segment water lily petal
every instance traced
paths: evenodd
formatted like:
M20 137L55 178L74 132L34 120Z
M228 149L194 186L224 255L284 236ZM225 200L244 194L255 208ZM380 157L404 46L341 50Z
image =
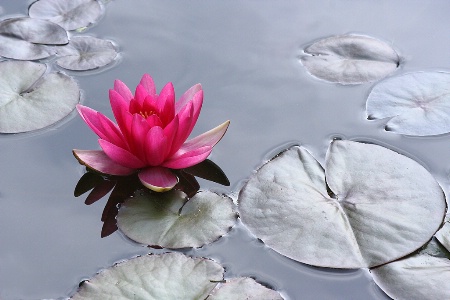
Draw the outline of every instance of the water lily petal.
M102 114L98 112L97 114L98 120L103 129L103 133L105 133L107 137L106 140L107 140L116 145L125 149L129 148L120 130L116 124L114 123L108 118Z
M108 156L114 161L119 164L125 167L136 169L144 167L145 163L129 151L119 147L103 139L99 139L99 143L101 147L106 154Z
M177 102L175 105L175 112L178 114L185 105L192 100L192 98L198 91L202 90L201 84L196 84L187 90Z
M123 99L128 103L132 98L133 100L133 95L129 88L121 81L119 80L115 80L114 83L114 89L119 95L123 97Z
M203 146L205 147L198 148L188 152L179 151L168 160L162 164L162 166L173 169L180 169L189 167L199 163L205 160L209 155L214 147L208 146Z
M110 102L113 113L119 127L123 135L127 138L127 134L129 133L131 129L132 115L128 112L129 106L129 99L128 101L123 97L115 90L110 90L109 93Z
M141 111L146 97L148 95L146 90L145 87L140 84L138 84L136 88L135 93L134 100L136 100L139 104L139 108ZM135 111L131 111L131 105L130 108L130 112L133 113L139 113L139 111L133 112Z
M160 116L160 118L164 125L166 125L174 118L175 114L175 94L173 84L170 82L163 87L158 97L157 104L157 110Z
M113 175L124 176L129 175L135 172L135 169L122 166L123 165L118 164L109 158L103 151L99 150L82 150L74 149L73 153L79 162L89 168L104 174Z
M141 85L144 87L147 92L148 95L156 96L156 90L154 82L152 78L149 74L144 74L141 79L140 84Z
M108 136L104 131L103 127L98 117L99 113L95 110L85 106L78 104L76 107L80 115L85 122L100 138L108 140Z
M181 146L180 150L186 152L202 147L207 146L214 147L221 139L226 132L231 121L228 120L220 125L194 138L188 141Z
M203 90L200 90L200 91L196 93L192 99L193 109L193 118L189 129L189 133L188 136L189 136L193 129L197 121L202 107L203 99Z
M142 116L138 114L134 114L131 126L131 139L132 145L130 145L133 152L140 160L145 161L145 151L144 147L145 143L145 138L147 134L151 127L149 126L147 122Z
M157 126L151 128L148 132L145 138L145 150L146 160L149 165L154 166L158 166L163 162L166 157L168 151L167 146L167 138L164 134L163 128Z
M171 148L170 155L174 154L181 146L186 140L189 135L189 129L190 129L194 111L192 102L190 102L177 114L179 125L178 123L178 128L174 136Z
M146 168L139 172L138 176L142 184L148 188L154 191L159 192L164 192L170 190L178 183L178 179L169 169L161 167L150 167Z

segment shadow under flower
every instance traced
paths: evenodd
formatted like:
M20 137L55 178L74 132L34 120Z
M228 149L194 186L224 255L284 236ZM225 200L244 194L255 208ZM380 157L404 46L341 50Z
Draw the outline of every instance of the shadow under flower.
M110 176L99 173L87 168L87 172L81 177L76 185L73 196L78 197L88 192L85 202L86 205L90 205L104 197L111 191L101 217L103 224L101 232L101 238L106 237L118 230L116 218L121 204L127 199L133 196L139 190L143 189L148 190L139 180L137 173L127 176ZM220 167L208 159L196 165L187 168L174 171L179 180L178 184L173 188L185 193L189 199L199 191L200 186L195 176L227 186L231 185L227 177ZM151 191L155 198L166 194Z

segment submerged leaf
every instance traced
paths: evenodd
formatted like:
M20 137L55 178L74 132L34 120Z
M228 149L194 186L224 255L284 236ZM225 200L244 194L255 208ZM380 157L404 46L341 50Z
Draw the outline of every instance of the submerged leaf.
M79 89L75 81L70 77L61 73L51 73L44 75L46 69L46 65L25 61L4 61L0 63L0 133L17 133L40 129L55 123L68 115L79 101L80 95Z
M258 300L262 299L267 300L284 300L279 293L263 286L251 278L245 277L235 278L227 279L225 283L221 283L218 285L207 299L210 300L227 300L231 299L236 300Z
M390 118L386 125L386 129L395 133L409 135L421 136L436 135L450 132L450 73L440 72L415 72L391 78L377 84L372 90L368 97L366 105L366 112L369 119L379 119Z
M153 299L157 300L164 299L205 299L209 293L223 278L223 268L218 264L211 260L202 258L191 258L179 253L168 253L159 255L148 255L131 259L104 270L89 280L83 282L78 290L71 299L77 300L86 299Z
M83 37L72 37L69 44L63 47L59 47L57 53L61 57L57 59L56 63L63 68L71 70L88 70L98 68L106 65L112 62L117 57L117 52L113 44L109 41L87 36Z
M13 18L4 20L0 22L0 55L9 58L24 60L35 60L44 58L55 54L54 47L50 47L46 45L62 45L68 43L67 33L63 28L56 24L45 20L34 19L30 18L21 17L19 18Z
M153 193L148 191L129 199L121 206L117 218L117 224L121 231L131 239L144 244L169 248L199 247L214 241L227 232L234 225L237 216L233 208L233 204L230 198L207 191L200 192L187 201L186 195L179 191L174 190L164 193Z
M441 225L446 208L444 193L429 172L413 160L380 146L347 141L333 141L326 156L326 173L317 161L302 147L292 147L261 167L242 189L238 200L240 212L243 221L257 237L264 241L268 246L288 257L311 265L338 268L348 268L371 267L383 264L408 254L425 244ZM327 183L335 197L328 196Z
M350 34L330 37L320 40L307 47L304 51L307 55L301 57L301 61L306 68L312 75L324 80L344 84L356 84L374 81L384 77L396 70L399 64L399 59L398 55L392 47L382 41L366 36Z
M86 27L96 22L100 17L102 13L102 9L99 2L95 0L38 0L29 7L29 17L48 20L60 25L67 30L75 30L79 28Z

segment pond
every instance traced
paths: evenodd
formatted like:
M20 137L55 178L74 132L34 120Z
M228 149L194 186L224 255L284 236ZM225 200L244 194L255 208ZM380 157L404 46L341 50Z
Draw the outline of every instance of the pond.
M401 57L400 65L393 75L416 71L449 70L450 39L448 35L450 2L446 1L331 1L186 1L113 0L106 3L103 18L84 32L70 35L88 35L113 41L120 54L114 63L97 70L82 72L64 70L66 74L74 77L82 91L81 103L113 118L108 99L108 91L119 78L133 90L144 73L151 74L159 91L168 82L173 82L177 97L196 83L202 83L204 97L202 112L191 137L204 132L229 119L230 127L209 158L222 168L232 184L228 187L200 179L200 188L236 196L253 172L270 158L293 144L300 144L309 150L320 163L324 163L329 143L336 138L371 142L402 153L423 165L437 180L446 193L449 186L450 142L448 134L425 137L406 136L384 131L385 120L367 120L365 109L366 100L375 82L353 85L341 85L312 77L299 60L305 47L318 40L331 36L350 33L367 35L388 43ZM60 122L44 129L25 133L0 135L0 199L2 206L0 213L0 299L63 299L71 296L77 289L80 282L93 276L99 271L123 260L151 252L161 253L169 250L150 248L132 241L118 231L104 238L100 237L102 225L101 217L106 198L89 205L83 204L86 196L74 197L74 188L85 170L72 155L72 149L99 149L97 138L74 110ZM239 220L230 232L215 242L202 248L175 250L191 256L209 257L221 263L226 269L225 277L248 276L280 292L285 299L390 299L376 284L367 269L338 270L308 266L285 257L264 245ZM1 5L1 18L26 15L32 1L4 1ZM54 65L53 70L62 70Z

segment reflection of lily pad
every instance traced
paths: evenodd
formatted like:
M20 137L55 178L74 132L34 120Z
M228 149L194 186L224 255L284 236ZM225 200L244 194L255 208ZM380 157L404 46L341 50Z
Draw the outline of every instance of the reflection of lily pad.
M371 270L374 280L381 289L394 299L414 300L431 299L450 299L450 260L448 254L440 251L434 240L432 240L427 248L432 248L431 251L427 249L419 253L385 265L376 268Z
M421 136L436 135L450 132L450 73L438 72L415 72L391 78L377 84L372 90L367 99L366 110L369 119L377 119L390 118L386 125L386 130L401 134Z
M165 193L154 193L147 191L128 200L121 206L117 218L117 223L120 230L131 239L144 244L170 248L199 247L214 241L227 232L234 224L236 220L236 214L233 209L233 204L230 198L207 191L199 192L188 201L184 193L175 190Z
M334 141L330 146L326 160L326 172L303 147L292 147L263 166L250 179L241 191L238 199L242 220L258 238L262 239L268 246L286 256L311 265L339 268L373 267L396 259L412 252L426 243L441 225L446 208L445 198L442 190L434 179L421 165L406 157L380 146L347 141ZM335 194L330 198L328 191Z
M102 9L98 1L94 0L38 0L29 7L29 16L33 18L44 19L58 24L67 30L74 30L79 28L86 27L96 22L102 14Z
M66 69L73 70L88 70L98 68L106 65L112 62L117 55L114 45L109 41L87 36L83 37L72 37L68 45L59 48L57 53L60 58L55 62L60 66Z
M58 25L48 21L22 17L20 18L13 18L4 20L0 22L0 55L5 57L23 60L34 60L44 58L55 54L54 48L46 45L60 45L69 43L66 31Z
M84 299L153 299L157 300L164 299L205 299L210 291L223 279L223 268L216 263L210 260L202 258L191 258L182 254L174 253L168 253L160 255L149 255L135 258L116 265L108 269L104 270L91 279L82 283L78 291L72 298L73 300Z
M44 75L46 69L46 65L25 61L5 61L0 63L0 132L5 133L13 133L24 132L39 129L53 124L68 115L79 101L80 93L79 89L75 81L70 77L61 73L51 73Z
M327 81L345 84L355 84L374 81L384 77L396 70L399 64L399 58L397 53L387 44L379 40L367 36L357 35L341 35L327 38L318 41L309 46L304 50L307 55L301 57L301 61L306 68L312 75Z
M221 283L211 294L207 299L210 300L227 300L231 299L236 300L258 300L262 299L269 300L281 300L283 299L278 292L267 288L258 283L252 278L233 278L231 279L227 279L225 283Z

